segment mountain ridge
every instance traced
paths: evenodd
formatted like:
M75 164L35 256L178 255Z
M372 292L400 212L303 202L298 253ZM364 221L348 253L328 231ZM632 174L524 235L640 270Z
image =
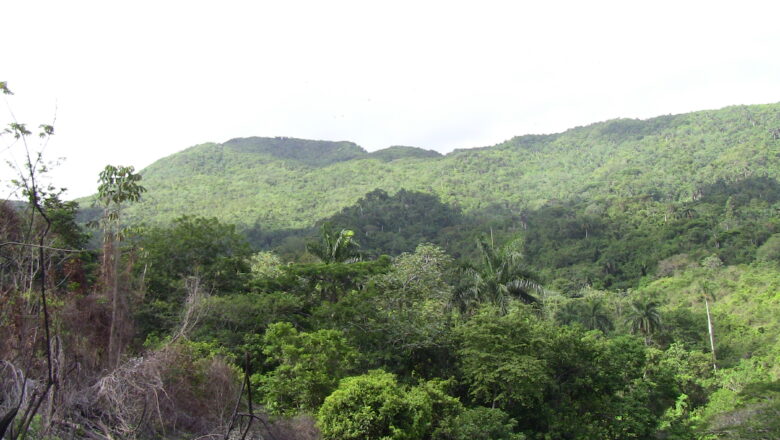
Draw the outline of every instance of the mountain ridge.
M553 199L634 197L646 196L656 200L687 200L697 197L697 190L720 179L733 180L750 176L778 177L780 173L780 144L775 133L780 124L780 104L762 104L640 119L617 119L576 127L560 133L518 136L493 146L455 150L445 155L413 147L393 147L371 153L351 141L316 141L292 138L235 138L221 144L204 143L159 160L141 171L148 191L141 203L128 207L129 220L161 224L183 215L217 216L220 220L246 227L257 224L272 229L308 226L355 203L362 196L378 188L391 194L403 189L434 194L447 203L468 212L494 203L519 210L538 207Z

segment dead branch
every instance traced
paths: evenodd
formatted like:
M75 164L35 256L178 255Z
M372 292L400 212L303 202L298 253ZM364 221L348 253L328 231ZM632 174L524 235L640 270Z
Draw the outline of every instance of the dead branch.
M185 287L187 291L187 296L185 300L184 309L179 327L172 337L172 343L182 337L187 337L191 331L197 324L204 311L201 305L204 299L210 295L202 288L200 277L188 277L185 281Z
M48 246L44 245L29 243L25 243L10 241L6 242L0 243L0 247L8 245L13 245L50 250L65 252L74 253L78 253L83 252L83 250L73 249L67 249Z

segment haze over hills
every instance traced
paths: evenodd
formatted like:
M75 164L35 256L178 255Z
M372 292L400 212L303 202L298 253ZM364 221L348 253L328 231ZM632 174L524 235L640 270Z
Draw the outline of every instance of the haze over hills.
M259 224L263 229L304 228L353 204L368 192L379 188L392 195L402 189L435 194L444 202L468 213L496 204L516 210L539 208L551 200L594 199L646 196L658 201L683 201L697 198L703 186L724 179L732 181L752 176L778 177L780 170L780 104L729 107L719 110L656 117L648 120L619 119L578 127L559 134L518 136L495 146L455 151L443 156L436 152L412 147L394 147L370 153L351 142L314 141L291 138L240 138L220 144L205 143L161 159L142 171L147 192L141 202L128 208L128 221L144 221L151 224L164 224L182 215L216 216L220 220L246 227Z

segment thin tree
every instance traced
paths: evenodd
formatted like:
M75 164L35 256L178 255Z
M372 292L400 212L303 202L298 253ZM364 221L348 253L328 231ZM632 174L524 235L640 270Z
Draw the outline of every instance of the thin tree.
M33 154L27 140L33 134L24 124L14 120L0 134L9 134L24 146L24 161L22 166L15 166L19 178L13 181L27 200L30 211L30 231L34 227L36 214L44 221L44 229L39 233L37 244L27 243L23 244L37 250L40 302L44 336L44 348L46 368L46 375L42 388L36 386L30 399L24 399L29 379L26 372L21 372L20 377L22 381L18 404L13 406L4 414L0 414L0 438L16 439L20 437L24 438L29 430L31 424L55 383L52 353L51 319L48 308L47 287L46 256L47 247L45 241L51 228L52 223L43 205L43 199L58 192L51 186L42 186L39 175L46 172L46 165L43 159L43 152L50 138L54 133L53 125L40 124L38 136L43 142L39 151ZM4 81L0 85L0 93L4 95L13 95ZM25 401L27 405L21 413L21 417L16 420ZM13 429L14 421L18 429Z
M699 289L705 304L705 308L707 319L707 326L711 350L713 370L717 372L717 364L716 351L714 341L714 332L709 303L710 298L714 302L716 298L710 285L707 281L704 281L699 284Z
M118 364L121 353L120 321L124 321L127 304L126 298L120 295L118 277L120 253L120 243L123 237L121 222L121 213L124 203L138 201L146 189L140 185L141 175L134 173L134 166L122 166L116 167L109 164L100 174L98 192L96 203L103 208L103 215L100 221L103 231L103 249L102 270L104 286L110 294L112 315L109 335L108 358L108 365L113 368Z

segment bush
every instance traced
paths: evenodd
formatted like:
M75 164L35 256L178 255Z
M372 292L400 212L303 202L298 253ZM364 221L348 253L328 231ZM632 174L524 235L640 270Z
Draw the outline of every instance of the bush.
M381 370L373 370L366 374L342 380L337 390L327 397L318 414L319 426L324 440L414 440L428 438L437 427L439 421L450 417L459 411L461 405L456 399L446 395L442 390L444 383L439 381L431 381L409 389L397 383L395 375Z
M263 338L263 353L275 368L266 374L257 374L252 377L253 384L257 385L266 406L271 412L279 414L293 414L301 410L308 411L317 409L322 402L337 386L339 379L345 376L354 363L357 356L355 349L349 345L341 332L334 330L319 330L311 333L299 332L287 321L270 325Z
M217 357L203 357L191 343L180 340L148 353L143 357L131 358L110 373L99 380L90 391L89 411L104 420L117 437L136 436L158 438L176 433L205 435L217 432L227 425L239 391L238 369Z
M433 440L525 440L525 435L514 432L518 423L501 410L496 408L477 407L468 409L446 420L433 436Z

